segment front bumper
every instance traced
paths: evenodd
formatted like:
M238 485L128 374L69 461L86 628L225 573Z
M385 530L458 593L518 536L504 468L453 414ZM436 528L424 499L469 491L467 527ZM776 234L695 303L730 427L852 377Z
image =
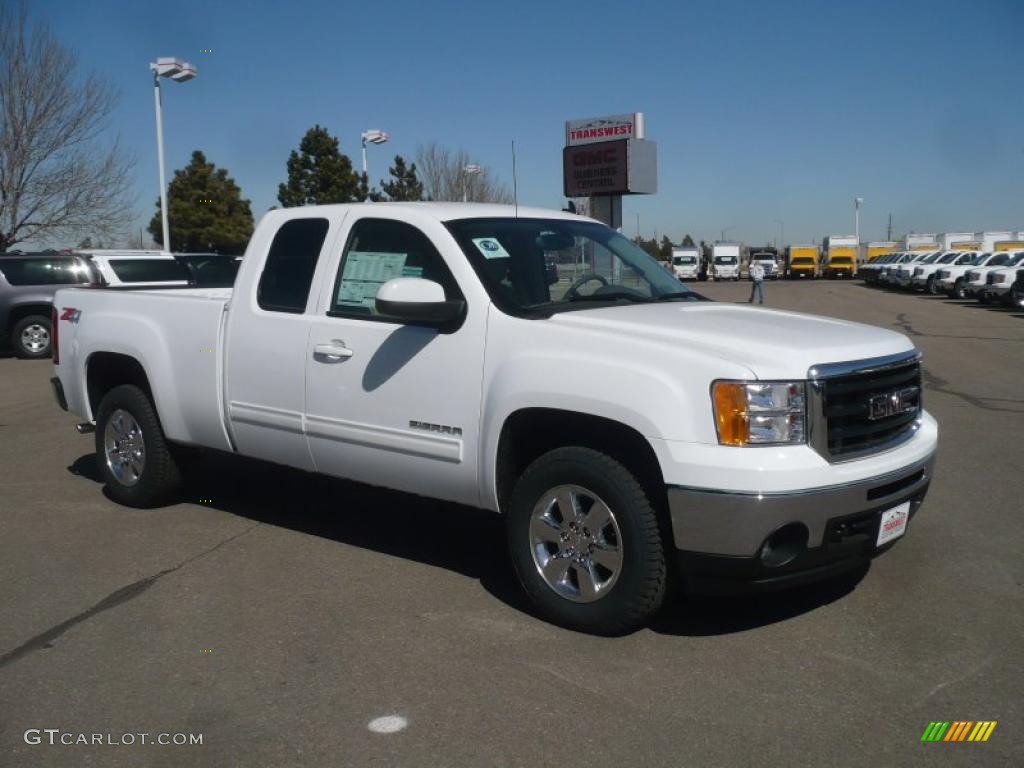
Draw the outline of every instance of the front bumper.
M881 513L909 500L911 518L918 511L931 481L935 453L896 472L863 481L800 492L762 493L720 493L703 489L668 487L668 499L679 563L688 591L696 593L729 593L786 587L826 578L861 566L876 554L892 546L875 547ZM777 567L766 566L759 557L764 543L778 531L795 525L806 528L806 545L791 561Z

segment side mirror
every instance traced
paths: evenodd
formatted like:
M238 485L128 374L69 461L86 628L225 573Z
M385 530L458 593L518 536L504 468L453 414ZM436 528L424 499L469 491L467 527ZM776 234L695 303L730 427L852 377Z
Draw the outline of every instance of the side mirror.
M446 329L460 320L465 310L465 301L446 301L443 287L438 283L427 279L410 277L403 277L389 280L379 287L375 299L375 306L378 313L386 318L405 323Z

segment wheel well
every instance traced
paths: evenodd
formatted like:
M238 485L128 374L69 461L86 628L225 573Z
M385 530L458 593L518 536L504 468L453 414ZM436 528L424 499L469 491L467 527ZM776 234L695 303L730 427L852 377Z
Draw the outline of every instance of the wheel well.
M7 325L9 330L13 330L14 325L26 317L33 315L41 315L49 320L51 313L51 304L28 304L14 307L9 310Z
M665 521L667 517L667 495L664 480L656 454L647 439L634 428L613 420L582 413L555 409L531 408L517 411L510 415L503 426L498 448L496 473L497 493L500 508L504 511L516 480L535 459L553 449L566 446L581 446L597 450L617 460L633 473L644 488L652 504Z
M91 412L94 416L104 395L116 386L127 384L133 384L141 388L152 401L152 394L147 375L139 362L130 356L107 352L98 352L90 356L87 363L87 390Z

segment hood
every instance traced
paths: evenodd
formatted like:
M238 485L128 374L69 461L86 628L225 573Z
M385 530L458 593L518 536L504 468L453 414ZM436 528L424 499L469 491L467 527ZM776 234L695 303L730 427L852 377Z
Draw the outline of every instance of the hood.
M631 339L641 339L681 351L688 350L747 367L759 379L805 378L809 368L817 364L858 360L912 351L914 344L903 334L863 324L800 313L709 302L672 302L668 303L620 306L555 314L549 321L557 325L589 330L617 337L627 346Z

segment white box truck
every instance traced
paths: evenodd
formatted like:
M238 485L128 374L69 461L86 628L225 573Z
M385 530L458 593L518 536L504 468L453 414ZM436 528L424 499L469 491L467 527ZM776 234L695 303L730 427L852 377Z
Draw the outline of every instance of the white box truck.
M738 281L740 277L740 264L741 244L732 242L717 242L712 246L711 275L713 280L729 280Z
M672 271L675 277L680 280L697 280L699 277L700 265L700 249L696 246L681 246L672 248Z
M981 242L975 233L969 232L967 233L944 233L940 235L938 239L939 245L938 250L948 251L951 250L979 250Z

